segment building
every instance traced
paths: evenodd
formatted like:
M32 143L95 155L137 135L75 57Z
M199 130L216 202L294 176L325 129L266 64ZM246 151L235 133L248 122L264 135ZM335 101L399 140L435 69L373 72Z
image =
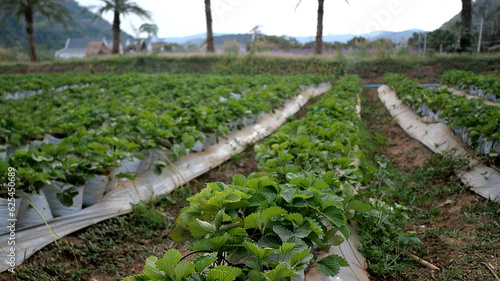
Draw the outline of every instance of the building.
M68 38L66 43L65 48L60 50L55 53L55 58L82 58L97 55L107 55L111 54L111 45L107 42L105 38L100 39L98 38Z

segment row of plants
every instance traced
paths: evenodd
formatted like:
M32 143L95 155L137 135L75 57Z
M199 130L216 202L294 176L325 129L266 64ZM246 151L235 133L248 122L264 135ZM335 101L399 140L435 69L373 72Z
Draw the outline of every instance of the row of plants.
M213 133L223 136L230 130L234 130L235 122L240 118L254 118L261 111L267 112L276 108L286 100L299 93L301 86L328 81L330 77L298 76L289 76L283 77L267 76L157 75L135 74L137 75L107 75L98 82L94 81L90 86L83 88L71 88L60 91L47 91L26 99L0 101L0 145L9 144L15 147L24 145L34 140L43 140L48 134L62 139L83 128L87 130L98 129L110 135L120 137L124 134L127 139L137 142L157 136L156 143L175 144L176 131L181 131L194 134L195 130L206 133Z
M75 73L68 72L64 73L36 74L23 75L7 74L0 74L0 96L10 93L11 94L30 91L41 91L60 88L66 86L89 84L95 82L99 77L84 73Z
M468 99L462 96L457 96L445 89L436 89L426 88L415 80L412 80L403 75L388 73L383 78L384 83L388 84L394 87L398 96L403 102L411 107L418 113L425 115L429 115L442 122L445 122L455 133L460 134L467 145L488 157L498 165L500 164L500 107L489 105L485 105L482 100L476 99Z
M484 75L480 75L470 71L451 70L443 74L441 78L442 84L451 86L468 91L470 94L479 96L480 97L484 97L492 101L496 102L500 102L500 76L494 74Z
M208 134L212 134L212 143L217 142L217 138L226 136L227 132L256 121L258 112L275 110L289 98L299 94L304 85L327 81L328 77L298 76L281 77L265 76L161 75L113 76L84 88L70 88L59 91L46 91L24 100L7 100L0 103L2 131L5 135L0 151L0 174L6 174L9 166L17 169L17 194L29 201L35 200L29 196L44 196L50 200L39 199L50 206L52 213L48 212L44 219L49 220L54 216L63 215L97 203L105 193L115 187L120 178L133 179L135 173L144 172L151 168L158 174L171 161L208 142ZM6 191L1 190L0 198L8 198ZM53 211L64 206L68 208L61 211ZM56 198L55 203L51 203L50 197ZM33 224L44 222L39 219Z
M125 280L287 280L300 275L307 266L315 265L326 276L336 276L341 266L349 266L344 258L336 255L331 255L319 260L315 248L328 251L331 246L343 243L349 237L348 220L355 220L359 216L358 211L367 211L367 206L354 194L364 175L355 165L356 159L363 158L363 153L357 147L360 143L358 123L360 119L356 112L358 97L362 90L360 77L347 75L338 82L313 106L309 107L307 115L301 119L289 122L262 143L254 147L261 172L247 176L235 175L231 184L209 183L206 188L188 199L189 205L181 211L171 236L175 240L190 239L193 252L183 256L175 249L168 250L162 258L151 257L146 260L143 274L129 277ZM198 256L192 261L185 259L194 254Z

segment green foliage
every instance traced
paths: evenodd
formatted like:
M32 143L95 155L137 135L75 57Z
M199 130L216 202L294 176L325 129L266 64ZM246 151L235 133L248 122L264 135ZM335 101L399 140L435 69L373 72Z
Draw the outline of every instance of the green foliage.
M40 92L28 98L0 100L0 144L8 144L10 150L45 138L49 135L65 138L58 145L46 144L44 140L37 149L8 155L7 162L20 169L19 173L21 188L35 192L51 180L59 180L81 185L86 177L95 174L107 175L124 160L143 159L143 151L154 150L161 156L152 167L157 174L172 161L187 153L198 141L204 142L201 133L219 138L225 137L229 130L236 130L241 127L243 120L255 118L259 113L273 110L282 105L284 101L298 94L302 85L327 81L330 77L306 76L295 76L279 77L266 75L258 76L174 75L159 74L99 75L73 74L15 75L0 75L0 93L5 94L31 90ZM134 175L126 172L116 176L132 179ZM68 84L73 87L57 89Z
M233 259L243 261L242 273L251 280L286 280L297 275L312 259L324 274L331 276L337 275L340 266L348 266L343 259L334 255L317 262L313 250L314 244L326 251L330 246L341 244L349 235L347 231L347 218L354 218L356 212L367 210L367 205L354 196L354 190L362 176L353 163L356 155L362 156L355 146L359 143L356 127L352 124L360 120L355 111L357 96L361 91L361 80L356 77L346 77L337 83L308 113L303 119L292 122L274 134L264 143L255 147L261 168L271 174L254 174L246 178L241 175L234 175L232 184L209 183L206 188L188 199L189 205L181 211L172 234L174 240L192 239L192 251L212 253L210 260L204 260L203 266L212 262L215 267L206 273L206 279L219 278L215 269L223 265L235 266ZM295 150L292 144L298 144ZM337 235L339 231L343 236Z
M384 82L395 87L398 96L403 102L411 107L418 112L422 111L427 107L435 114L439 114L439 118L443 120L451 128L467 134L467 138L463 140L471 147L475 148L497 164L500 163L500 156L499 152L492 149L479 149L485 140L497 144L500 140L500 109L496 106L484 104L482 100L478 99L467 99L466 97L455 95L445 89L428 89L403 75L388 73L383 78Z

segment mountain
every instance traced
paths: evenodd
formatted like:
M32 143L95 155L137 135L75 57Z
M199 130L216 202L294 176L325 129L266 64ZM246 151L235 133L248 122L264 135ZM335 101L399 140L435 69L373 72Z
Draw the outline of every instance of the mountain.
M52 21L48 21L43 17L37 14L35 18L35 34L37 47L42 49L55 50L64 48L67 38L100 38L105 37L110 43L112 40L112 27L110 23L100 17L93 22L92 21L94 14L88 11L82 12L83 7L79 6L77 2L73 0L66 0L66 8L72 13L73 21L67 21L67 30L62 24ZM14 17L10 16L6 20L0 27L0 46L12 48L25 48L27 45L24 20L22 16L18 20ZM121 38L124 40L133 38L132 36L122 31Z
M360 35L348 34L334 35L330 34L323 37L323 42L338 42L345 43L357 36L364 37L372 41L380 39L389 39L396 43L409 38L416 32L424 32L420 29L412 29L400 32L382 31L376 31ZM181 37L175 37L159 39L157 40L166 43L178 43L186 46L190 44L201 45L206 39L206 34L198 34L196 35ZM235 40L242 44L246 44L246 42L251 40L251 34L223 34L219 33L214 35L214 40L222 44L226 40ZM305 36L301 37L295 37L299 43L304 44L315 40L315 36ZM284 35L282 36L289 37Z

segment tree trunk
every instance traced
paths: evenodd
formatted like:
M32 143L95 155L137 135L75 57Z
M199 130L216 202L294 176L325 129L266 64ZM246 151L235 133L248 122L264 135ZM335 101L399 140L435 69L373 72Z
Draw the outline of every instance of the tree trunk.
M319 5L318 6L317 30L316 39L315 54L322 54L323 50L323 25L324 5L324 0L318 0Z
M28 41L29 49L30 60L33 62L37 62L38 61L36 53L35 40L35 36L33 24L33 13L32 9L28 9L25 13L25 18L27 37Z
M471 46L472 37L471 33L472 11L472 0L462 0L462 10L461 14L462 26L462 30L460 40L460 46L461 52L464 52L470 50Z
M120 37L120 15L118 11L114 11L114 17L112 29L113 31L113 39L112 54L117 54L119 53Z
M205 0L205 10L206 14L207 30L207 37L206 41L207 45L207 53L211 53L215 52L214 43L214 41L212 29L212 24L211 5L210 0Z

